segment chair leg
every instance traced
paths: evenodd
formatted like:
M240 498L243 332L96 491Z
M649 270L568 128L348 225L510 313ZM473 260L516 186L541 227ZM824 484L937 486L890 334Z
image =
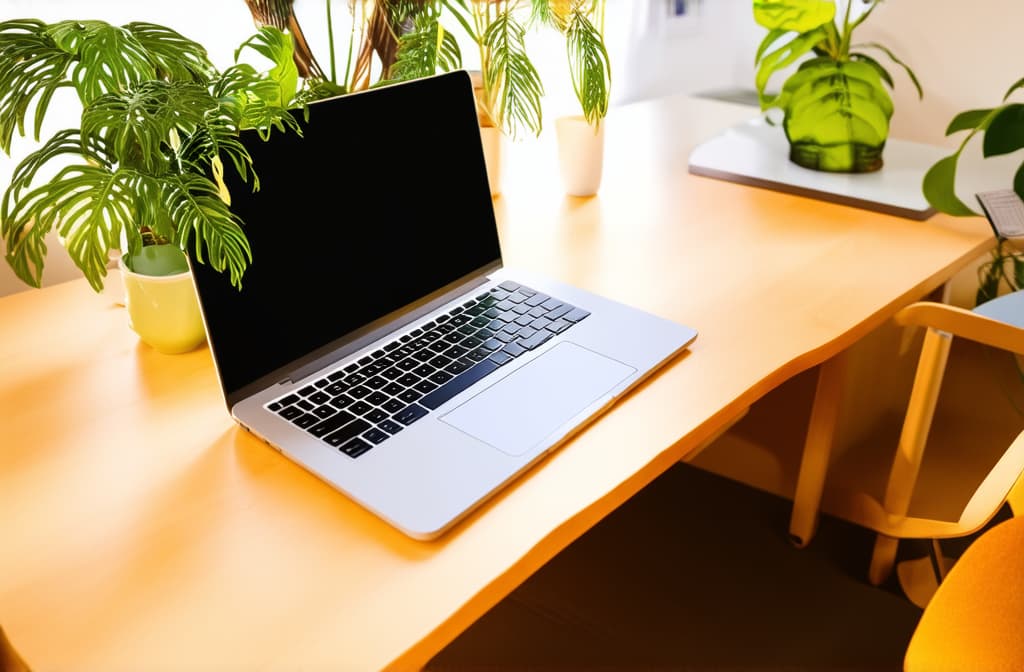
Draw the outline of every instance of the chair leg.
M928 328L922 347L905 418L891 470L883 504L884 508L890 515L901 517L907 513L919 471L925 445L936 407L952 339L951 334ZM869 581L874 585L880 585L890 574L894 564L898 540L879 534L875 544L869 569Z

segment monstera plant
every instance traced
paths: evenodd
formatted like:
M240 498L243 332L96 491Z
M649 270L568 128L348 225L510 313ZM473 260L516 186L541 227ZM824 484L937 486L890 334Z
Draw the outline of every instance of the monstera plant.
M784 116L782 122L790 147L790 160L803 167L830 172L871 172L882 167L884 150L894 106L886 87L894 87L893 78L884 66L864 50L880 52L905 70L920 96L923 92L913 71L887 48L875 42L854 43L853 32L882 4L880 0L753 0L753 11L756 22L769 31L757 50L755 83L762 109L780 108ZM767 85L774 74L795 64L804 57L776 94L766 93Z
M1010 87L1004 96L1002 104L991 108L967 110L954 116L946 130L946 136L967 132L959 146L953 153L937 161L926 173L922 186L924 197L936 210L957 216L969 216L982 214L978 207L972 207L958 197L955 190L958 163L967 146L978 134L982 134L981 152L984 158L1008 155L1024 148L1024 103L1007 102L1014 93L1024 88L1024 79L1020 79ZM1005 289L1012 291L1024 289L1024 253L1001 239L991 253L990 259L978 267L979 283L975 300L979 304L994 298ZM1024 198L1024 161L1017 168L1012 179L1012 187L1019 197Z
M62 89L73 89L82 107L78 126L57 131L17 165L0 204L0 228L6 248L6 259L20 280L39 287L47 251L46 235L53 229L94 290L102 289L111 250L120 250L130 271L150 267L153 275L168 275L186 268L183 250L193 246L197 259L228 273L237 286L251 258L242 223L232 211L222 177L224 169L236 170L246 179L254 179L250 156L237 139L240 128L260 128L261 132L298 127L287 108L299 84L288 35L266 27L245 44L269 58L274 68L264 72L242 62L218 72L202 46L163 26L138 22L116 27L102 21L62 21L50 24L34 19L0 21L0 149L10 155L14 133L24 135L30 110L32 135L38 141L50 109L66 109L67 101L53 105ZM160 252L142 249L161 244Z

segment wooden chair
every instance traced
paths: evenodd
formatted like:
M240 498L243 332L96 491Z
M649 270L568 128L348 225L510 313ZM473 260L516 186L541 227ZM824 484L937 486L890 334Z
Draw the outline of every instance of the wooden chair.
M915 518L907 515L931 426L953 337L965 338L985 345L1024 355L1024 290L1008 294L969 310L941 303L921 302L910 305L895 316L896 323L908 327L925 327L926 331L900 436L882 503L865 494L857 495L852 505L860 522L878 532L869 570L869 582L878 586L890 576L895 563L898 541L905 538L932 539L933 557L901 564L899 571L901 585L910 599L923 608L948 568L937 539L967 536L983 528L1002 507L1024 470L1024 434L1016 438L980 483L956 521Z
M1013 517L988 529L972 542L943 581L926 607L908 645L904 660L904 672L934 672L972 670L977 672L1014 671L1024 668L1024 517Z

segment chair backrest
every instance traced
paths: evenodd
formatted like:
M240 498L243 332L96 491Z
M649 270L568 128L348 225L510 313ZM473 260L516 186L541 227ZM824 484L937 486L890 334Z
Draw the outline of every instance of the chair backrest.
M1015 517L1000 523L985 531L969 546L944 579L926 607L909 643L904 660L904 672L941 672L945 670L1007 671L1024 669L1024 517Z

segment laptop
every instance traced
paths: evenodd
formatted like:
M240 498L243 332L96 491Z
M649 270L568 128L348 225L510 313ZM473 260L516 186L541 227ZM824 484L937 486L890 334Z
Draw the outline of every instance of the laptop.
M434 539L580 429L658 367L688 347L696 330L560 282L504 267L469 73L462 70L311 103L306 116L296 111L304 136L275 132L266 142L253 131L243 131L240 140L251 154L260 188L229 180L233 209L242 219L254 255L238 291L227 276L189 258L209 344L230 415L240 425L403 533L418 539Z

